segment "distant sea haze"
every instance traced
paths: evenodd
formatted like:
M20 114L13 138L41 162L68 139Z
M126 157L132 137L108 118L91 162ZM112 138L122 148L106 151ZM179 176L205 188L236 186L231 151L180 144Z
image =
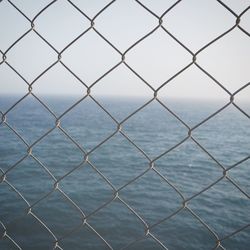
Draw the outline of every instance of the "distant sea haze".
M116 199L93 214L95 210L114 198L114 188L119 189L119 197L132 207L149 226L156 225L149 231L169 249L187 250L214 249L216 242L215 235L185 208L171 218L156 224L182 207L183 201L181 194L188 201L187 206L208 225L215 234L221 239L250 223L250 201L244 193L250 194L249 169L249 160L238 163L250 155L250 127L249 118L231 105L200 126L195 127L225 104L221 102L195 102L184 100L162 100L163 104L193 129L191 135L194 139L188 138L188 128L166 109L155 100L123 123L122 132L139 148L137 148L119 132L106 141L117 129L117 124L109 115L120 122L145 103L147 99L105 98L97 98L98 103L108 110L108 114L88 97L60 118L60 125L62 129L56 128L32 147L32 156L27 156L27 146L4 124L0 124L0 168L3 173L15 165L6 175L6 180L14 186L30 204L35 204L32 210L51 230L58 239L63 238L58 244L64 249L108 249L104 242L86 225L66 236L70 232L82 223L82 215L57 189L46 197L54 188L55 181L49 172L57 179L60 179L58 186L80 207L87 217L87 222L115 249L120 249L137 239L145 235L145 226L128 208L121 200ZM24 249L34 249L38 250L51 249L55 240L47 230L30 215L27 215L27 204L3 181L0 185L0 220L7 226L9 235ZM55 117L32 96L28 96L7 114L6 121L30 146L55 126ZM80 99L76 97L44 97L40 99L48 105L57 117ZM225 249L236 250L249 250L250 234L249 228L221 242ZM135 250L148 250L161 249L160 245L149 236L127 248ZM0 96L0 109L3 113L18 100L17 96ZM0 240L0 249L12 249L13 245L7 240ZM223 175L223 168L229 168L235 165L227 174L235 183L236 187ZM84 162L84 152L89 152L88 163ZM149 159L154 160L154 169L149 169ZM217 183L197 196L194 196L213 183ZM249 113L249 103L240 108ZM127 185L132 180L145 172L141 177ZM179 143L186 138L183 143L174 148ZM74 168L73 172L67 175Z

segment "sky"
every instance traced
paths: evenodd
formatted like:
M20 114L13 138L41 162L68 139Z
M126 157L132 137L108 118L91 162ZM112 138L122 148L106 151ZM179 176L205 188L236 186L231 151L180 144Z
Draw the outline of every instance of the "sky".
M82 82L81 82L59 63L46 72L43 76L34 82L32 91L37 95L82 95L86 94L86 88L83 84L90 86L104 74L121 61L121 55L98 35L95 30L91 29L63 52L61 60ZM214 0L184 0L163 17L163 27L178 39L191 51L195 53L215 38L230 28L235 24L236 18L219 3ZM160 27L152 34L128 51L125 55L125 62L151 86L156 89L162 85L175 74L192 62L192 55L175 41ZM237 27L235 29L197 55L197 63L208 72L232 93L250 81L250 38ZM159 22L157 18L142 7L134 0L117 0L95 19L95 29L113 44L122 54L137 41L156 27ZM84 31L90 27L90 21L65 0L58 0L34 20L35 30L60 52ZM31 84L42 72L57 60L57 53L46 44L35 32L31 31L6 53L6 61L14 68ZM196 66L192 65L186 70L159 90L158 96L176 98L212 99L229 99L228 94ZM153 90L148 86L126 66L122 63L93 86L90 93L94 96L153 96ZM3 53L23 34L30 29L30 22L21 15L7 0L2 0L0 4L0 49ZM28 85L3 62L0 66L0 94L27 94ZM51 1L47 0L36 1L30 0L22 1L14 0L12 1L28 18L33 19L38 12ZM104 0L74 0L73 3L91 19L110 1ZM176 1L168 0L141 0L143 4L160 17ZM238 15L250 5L250 0L224 0L223 2L228 6ZM240 26L250 33L250 9L241 18ZM250 99L250 86L236 96L246 101Z

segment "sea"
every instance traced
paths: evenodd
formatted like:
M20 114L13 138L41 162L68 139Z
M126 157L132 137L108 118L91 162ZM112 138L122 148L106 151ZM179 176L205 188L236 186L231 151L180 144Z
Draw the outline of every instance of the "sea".
M0 250L18 249L10 239L14 240L21 249L36 250L54 249L56 238L61 249L76 250L89 249L94 250L111 249L151 250L162 249L177 250L210 250L215 249L250 250L250 121L250 103L236 103L245 113L240 112L232 103L220 112L203 123L204 120L226 105L227 102L183 99L160 99L160 102L141 98L96 97L94 101L89 95L83 100L78 96L67 97L49 96L39 96L39 100L31 95L14 105L22 96L0 96L0 111L7 114L2 118L0 126L0 170L2 175L0 185ZM46 104L50 111L42 104ZM190 135L188 127L192 129Z

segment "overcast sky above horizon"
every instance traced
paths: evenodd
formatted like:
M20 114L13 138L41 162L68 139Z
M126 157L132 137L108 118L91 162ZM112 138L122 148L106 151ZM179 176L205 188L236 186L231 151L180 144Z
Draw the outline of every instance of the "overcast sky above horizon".
M236 18L219 3L215 0L183 0L163 18L163 26L194 53L235 24ZM151 35L127 52L125 56L126 63L154 88L156 89L192 61L192 56L167 34L163 29L159 28ZM235 29L197 55L197 62L216 79L232 93L250 81L250 37L237 27ZM133 0L117 0L95 19L95 28L105 37L122 53L138 40L158 25L158 19ZM121 55L96 34L94 30L90 30L62 53L62 62L74 72L85 84L89 86L121 60ZM35 21L35 30L40 34L60 52L82 32L90 27L90 21L65 0L58 0L42 13ZM12 66L30 83L44 70L57 60L57 53L32 31L7 52L6 61ZM208 99L228 99L226 92L193 64L185 71L159 90L159 96L185 98ZM122 63L97 83L91 90L93 95L104 96L152 96L154 92ZM58 63L34 83L33 92L38 95L77 95L86 93L86 87ZM0 51L5 52L9 46L30 28L30 24L8 1L4 0L0 4ZM0 94L27 94L27 84L3 62L0 66ZM24 1L12 0L17 7L31 19L45 6L51 1L47 0L37 1L28 0ZM92 19L109 1L105 0L100 1L74 0L73 3ZM141 0L142 3L159 16L176 1L170 0ZM238 15L250 5L250 0L225 0L224 2ZM240 26L250 34L250 9L241 18ZM250 99L250 86L239 93L237 97L246 100Z

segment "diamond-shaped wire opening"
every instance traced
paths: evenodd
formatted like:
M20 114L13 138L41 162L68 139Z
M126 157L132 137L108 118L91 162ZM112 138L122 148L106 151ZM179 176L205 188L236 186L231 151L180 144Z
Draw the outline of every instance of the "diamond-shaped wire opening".
M134 182L130 184L120 191L120 196L144 219L147 223L152 224L170 215L181 207L182 199L180 195L164 180L157 174L154 171L150 170Z
M226 88L230 91L234 92L248 82L249 82L250 74L249 68L248 66L250 62L250 48L249 44L250 38L239 29L235 29L208 47L203 51L197 55L197 63L204 69L221 83Z
M62 55L62 61L84 82L88 85L90 85L100 77L121 61L121 57L119 53L115 50L106 42L98 35L92 30L85 34L68 48Z
M18 244L22 249L49 249L53 247L53 241L55 241L53 237L52 236L42 224L35 218L31 215L26 215L15 223L11 224L8 226L8 230L13 238Z
M203 2L198 0L192 0L190 1L185 1L180 3L171 11L164 16L163 21L163 26L169 31L186 46L194 52L204 46L224 32L231 28L235 24L235 20L234 16L221 5L215 1L207 1Z
M193 142L189 140L165 155L156 161L156 169L172 183L186 198L190 197L208 186L215 181L221 177L222 168L215 162L202 150Z
M124 65L120 65L120 66L98 82L91 90L91 95L105 108L117 119L120 120L124 118L130 114L145 103L147 99L153 98L153 91L139 78L133 73Z
M86 215L90 214L92 212L103 205L107 202L113 198L114 191L110 185L93 169L91 165L85 163L82 167L74 171L69 175L64 178L60 181L60 185L65 193L69 195L72 200L77 203L80 208L82 208Z
M249 169L250 160L248 160L232 168L228 171L228 174L231 178L232 176L233 181L238 185L250 196L250 184L248 176L250 176L250 167Z
M16 136L14 132L9 129L6 125L2 124L0 126L0 136L1 140L0 147L0 167L4 172L8 169L21 159L27 154L27 146Z
M126 62L143 78L149 83L152 87L157 88L174 75L181 70L191 62L191 55L175 41L167 34L162 29L158 29L151 35L142 41L136 46L131 49L126 56Z
M27 212L28 206L26 202L5 182L1 182L0 185L0 198L1 206L0 215L2 222L7 225L6 226L12 223L15 223L19 219L24 216ZM8 180L8 176L7 174L6 180Z
M65 47L79 35L83 32L90 27L90 21L76 9L67 1L63 0L64 1L58 1L53 4L42 13L35 21L35 28L39 33L41 35L58 50L62 50ZM50 27L48 30L48 26Z
M236 163L249 155L249 135L247 131L249 131L249 119L234 107L231 105L225 109L209 120L193 131L192 133L194 137L210 154L222 164L227 166L231 166L232 164Z
M28 202L33 203L41 198L53 190L53 186L54 182L53 178L49 174L49 173L32 158L30 157L25 159L14 168L8 172L8 179L15 187L24 197Z
M27 31L30 29L30 24L28 20L24 17L7 1L3 1L0 5L0 34L1 32L0 49L3 51L7 50L13 43ZM5 24L8 23L8 25Z
M3 63L0 67L0 80L1 78L0 84L1 92L0 105L0 109L1 111L5 111L19 99L25 95L28 91L28 84L15 73L10 67Z
M208 250L212 249L216 244L216 239L207 228L203 225L189 212L186 209L181 211L173 217L154 227L151 231L168 249L178 249L182 250L189 249L197 249L199 248Z
M117 134L98 148L90 155L90 159L92 163L96 166L98 170L106 176L111 182L114 185L118 188L124 185L137 176L145 171L148 167L148 161L144 155L139 151L126 139L121 135Z
M126 50L138 40L144 36L152 30L158 25L158 20L143 8L135 1L116 1L108 8L97 17L96 22L96 29L102 34L113 44L122 51Z
M124 132L139 146L151 157L156 157L168 150L175 145L183 140L187 135L187 128L171 114L161 105L157 102L153 102L148 105L130 118L123 124Z
M58 114L62 113L71 106L82 97L86 94L86 87L75 77L66 69L60 64L57 64L48 71L31 86L33 87L32 91L38 98L46 103L52 110Z
M51 0L35 1L31 0L27 0L23 2L21 2L18 0L12 0L11 2L26 15L31 19L32 19L45 7L50 3L51 3Z
M227 180L223 179L212 187L193 199L189 202L189 206L196 214L202 218L205 223L210 226L214 232L218 234L219 238L222 238L229 234L246 225L249 224L250 220L248 214L250 207L249 199L238 189L231 183ZM248 241L246 237L241 243L243 247Z
M190 126L197 124L210 115L215 112L224 105L228 102L230 96L215 82L195 66L191 66L162 88L160 90L158 93L158 98L169 108L173 111Z
M115 122L92 100L89 98L84 100L62 117L62 126L65 130L68 133L85 149L92 149L108 137L115 132L117 127Z
M63 176L83 162L84 154L79 147L72 142L61 130L55 129L48 135L44 138L37 144L33 148L33 153L51 172L54 176L59 177ZM58 161L58 157L61 159Z
M92 18L108 4L113 1L109 0L102 0L104 1L94 0L89 1L87 0L73 0L72 2L79 8L87 15L91 18Z
M24 37L13 47L11 49L6 55L7 59L6 59L8 63L18 71L26 80L31 81L37 77L57 60L57 54L39 37L33 32L30 32Z
M12 128L16 131L26 140L30 143L34 142L42 136L48 131L53 128L55 123L55 119L40 102L33 97L34 96L29 95L8 112L6 116L8 122Z
M74 205L69 202L60 192L56 190L46 198L42 200L38 203L32 208L33 212L48 226L58 239L59 238L77 228L82 224L82 215L79 210L76 209Z
M110 204L99 211L88 219L89 223L99 232L114 249L119 249L127 245L128 242L132 241L141 236L144 235L145 228L141 221L127 208L124 204L117 200L115 200Z

